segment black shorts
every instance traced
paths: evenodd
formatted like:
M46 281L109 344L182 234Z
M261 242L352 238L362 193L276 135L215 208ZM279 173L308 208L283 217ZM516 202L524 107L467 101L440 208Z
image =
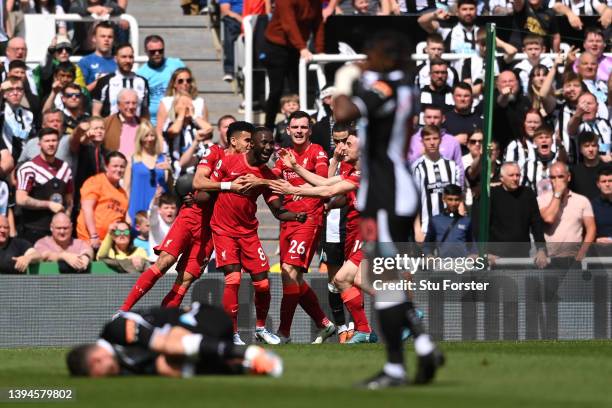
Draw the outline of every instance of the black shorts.
M325 262L327 265L338 266L342 266L345 260L344 255L344 242L335 243L327 242L321 242L320 258L321 262Z

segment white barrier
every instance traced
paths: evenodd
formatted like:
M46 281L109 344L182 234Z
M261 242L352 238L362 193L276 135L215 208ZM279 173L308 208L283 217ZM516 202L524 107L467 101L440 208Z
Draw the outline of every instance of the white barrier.
M57 21L77 22L94 22L102 20L91 17L83 17L77 14L65 14L61 15L53 14L46 15L36 14L25 14L25 23L26 43L28 47L28 58L27 63L39 63L45 60L48 47L52 39L56 34L56 25ZM132 15L126 14L120 16L108 18L111 21L123 20L129 22L130 42L133 48L136 61L139 62L147 61L146 56L140 56L140 48L139 29L137 21Z

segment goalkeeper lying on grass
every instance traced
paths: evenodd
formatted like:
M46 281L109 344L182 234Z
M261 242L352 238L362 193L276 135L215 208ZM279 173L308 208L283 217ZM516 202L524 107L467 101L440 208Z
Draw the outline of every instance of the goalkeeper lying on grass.
M278 377L283 373L282 360L276 355L257 346L235 346L232 341L233 329L231 320L221 308L194 303L190 309L160 308L152 308L139 313L123 312L104 326L100 338L96 343L77 346L68 353L67 362L70 373L75 376L102 377L120 375L160 375L174 377L188 377L200 374L257 374Z

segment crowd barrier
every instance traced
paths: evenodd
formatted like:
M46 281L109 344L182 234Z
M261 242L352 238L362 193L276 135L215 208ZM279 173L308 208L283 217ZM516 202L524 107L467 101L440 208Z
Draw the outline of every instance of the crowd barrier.
M422 280L430 286L428 290L414 290L414 301L424 311L426 324L434 339L456 341L462 340L597 339L610 339L612 334L611 306L612 282L612 270L593 270L545 271L525 269L517 270L504 269L458 274L451 272L430 272L426 275L415 275L413 279L418 286ZM0 347L53 346L65 346L94 340L105 322L115 313L137 278L133 275L111 274L93 274L89 275L0 275ZM223 274L209 273L196 283L186 297L184 304L197 301L220 305L224 286ZM252 302L253 290L249 278L245 276L240 289L239 327L243 340L252 341L255 322L255 310ZM291 334L294 343L310 342L318 330L305 313L298 307ZM278 328L282 286L279 274L270 274L272 301L267 326L274 331ZM175 276L164 276L136 307L157 306L172 286ZM328 301L326 276L308 275L307 279L318 297L324 310L331 316ZM456 291L451 288L466 282L486 283L487 291ZM372 313L371 297L366 296L366 311L377 331L377 323Z

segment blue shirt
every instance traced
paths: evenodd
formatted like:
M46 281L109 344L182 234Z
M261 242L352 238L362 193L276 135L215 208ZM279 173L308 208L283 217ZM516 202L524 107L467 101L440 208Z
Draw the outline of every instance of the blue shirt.
M591 201L592 206L595 220L596 224L596 235L598 238L603 237L608 237L612 238L612 201L607 200L600 196L598 196Z
M219 3L220 5L225 3L230 4L230 10L240 15L242 15L243 11L243 0L220 0Z
M151 254L149 241L143 239L139 237L135 237L133 243L136 248L141 248L145 250L150 257Z
M113 57L101 57L94 53L92 53L82 58L78 63L84 77L86 84L89 84L93 82L98 78L106 74L114 73L117 69L117 65Z
M430 244L425 247L426 254L432 254L436 246L432 245L436 242L439 251L438 256L443 257L460 257L475 253L476 249L473 244L474 240L471 224L471 218L468 216L462 216L459 220L449 231L446 238L442 244L442 240L448 229L455 219L451 214L445 212L432 217L429 222L425 242Z
M151 117L151 122L156 126L157 114L158 108L162 98L164 97L172 75L176 69L184 67L186 66L179 58L166 58L163 64L159 67L153 68L148 64L144 64L137 70L137 74L147 79L149 88L149 110Z

